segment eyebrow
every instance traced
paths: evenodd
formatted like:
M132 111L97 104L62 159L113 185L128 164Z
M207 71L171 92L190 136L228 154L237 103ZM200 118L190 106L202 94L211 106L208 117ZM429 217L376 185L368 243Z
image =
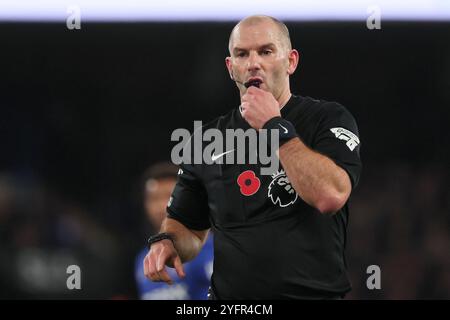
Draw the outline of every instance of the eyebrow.
M274 49L276 48L275 44L271 43L267 43L267 44L262 45L257 49L260 50L271 48L269 49ZM249 51L246 49L237 47L233 49L233 53L235 54L242 51Z

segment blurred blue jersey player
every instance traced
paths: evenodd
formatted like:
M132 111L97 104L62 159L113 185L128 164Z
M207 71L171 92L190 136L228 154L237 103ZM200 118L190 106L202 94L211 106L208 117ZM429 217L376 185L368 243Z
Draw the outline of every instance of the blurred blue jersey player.
M143 248L141 252L137 255L135 262L135 276L139 299L152 300L206 300L213 268L213 242L212 235L210 235L201 252L196 258L185 265L187 276L183 279L179 279L174 269L168 268L169 274L174 281L173 285L169 285L163 282L153 282L147 279L142 271L144 258L148 252L148 247ZM144 175L144 205L146 216L154 232L157 233L163 220L167 215L166 210L167 204L176 183L178 168L170 163L159 163L149 168Z

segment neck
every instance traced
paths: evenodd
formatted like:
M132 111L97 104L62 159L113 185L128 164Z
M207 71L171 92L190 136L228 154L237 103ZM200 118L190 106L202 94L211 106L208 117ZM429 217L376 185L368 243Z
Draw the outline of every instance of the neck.
M290 89L288 85L286 88L280 95L277 99L280 109L281 110L287 103L291 97L292 95L290 91Z

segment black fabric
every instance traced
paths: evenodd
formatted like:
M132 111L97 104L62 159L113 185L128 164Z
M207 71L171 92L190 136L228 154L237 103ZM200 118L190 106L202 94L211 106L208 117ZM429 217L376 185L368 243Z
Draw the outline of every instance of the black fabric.
M347 204L334 215L325 215L307 204L295 193L282 168L271 176L260 175L260 164L214 164L208 165L181 165L182 172L179 177L168 212L170 217L179 221L189 228L197 230L212 228L215 234L214 241L215 256L212 283L216 299L298 299L342 296L351 289L347 275L344 253L349 208ZM329 102L293 95L287 104L281 110L282 117L293 124L300 139L309 147L329 157L348 173L353 187L357 185L361 171L360 146L356 122L346 108L334 102ZM216 128L222 131L239 128L252 130L237 108L207 125L203 129ZM259 181L259 187L254 193L245 191L238 183L238 178L244 176L253 181Z

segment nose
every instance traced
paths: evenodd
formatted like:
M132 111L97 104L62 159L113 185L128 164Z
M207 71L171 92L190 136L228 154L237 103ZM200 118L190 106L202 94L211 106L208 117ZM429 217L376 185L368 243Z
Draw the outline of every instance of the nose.
M261 67L260 62L260 57L257 52L253 51L251 51L249 55L247 68L249 72L252 72L260 70Z

